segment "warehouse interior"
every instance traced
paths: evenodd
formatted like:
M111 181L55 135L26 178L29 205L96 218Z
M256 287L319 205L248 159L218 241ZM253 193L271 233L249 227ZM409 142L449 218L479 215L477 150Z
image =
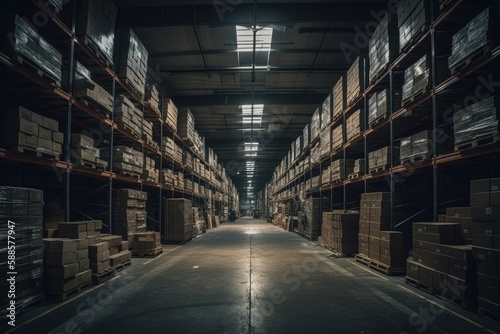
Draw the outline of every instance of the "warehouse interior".
M0 94L5 108L0 126L0 229L1 307L0 333L136 333L141 331L187 333L500 333L500 226L500 142L498 101L500 42L500 1L444 0L85 0L26 0L8 3L0 14L3 34L0 50Z

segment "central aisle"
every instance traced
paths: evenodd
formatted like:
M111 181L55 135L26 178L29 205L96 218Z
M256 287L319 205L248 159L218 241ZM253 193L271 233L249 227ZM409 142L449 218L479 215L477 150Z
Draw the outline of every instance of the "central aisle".
M243 217L234 223L226 223L202 236L155 259L134 259L133 265L117 278L20 328L16 333L157 333L212 333L216 334L259 333L265 334L290 333L485 333L487 329L498 331L499 327L475 314L467 312L406 285L402 277L388 277L373 271L351 259L339 259L331 257L332 253L293 233L286 232L261 220Z

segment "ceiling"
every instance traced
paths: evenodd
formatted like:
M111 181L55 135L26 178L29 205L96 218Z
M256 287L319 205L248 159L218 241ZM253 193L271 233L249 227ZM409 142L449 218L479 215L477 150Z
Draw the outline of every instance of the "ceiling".
M314 112L327 97L340 74L345 73L356 56L345 56L341 45L360 46L356 26L363 31L367 23L375 20L373 15L387 8L387 0L329 1L283 1L259 0L255 1L229 0L114 0L118 7L118 25L132 27L148 50L150 70L161 79L167 94L179 108L189 107L195 117L195 128L206 140L206 145L214 149L244 199L248 192L258 192L270 180L275 169L290 149L291 144L302 132ZM255 65L253 69L253 52L246 53L238 52L236 25L253 28L255 20L257 27L273 27L271 45L256 45ZM244 123L240 106L253 103L265 105L260 123ZM245 157L244 142L259 143L256 157ZM245 166L248 160L255 161L254 178L248 178ZM253 188L247 191L249 179Z

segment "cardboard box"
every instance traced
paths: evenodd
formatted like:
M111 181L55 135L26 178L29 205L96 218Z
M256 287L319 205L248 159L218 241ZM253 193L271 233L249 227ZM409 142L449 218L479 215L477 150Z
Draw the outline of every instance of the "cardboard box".
M94 256L98 254L104 253L105 251L109 250L109 243L107 242L100 242L95 244L89 245L89 254L90 256Z
M66 252L62 253L46 253L44 256L44 264L48 265L49 266L60 266L65 265L72 264L77 262L77 256L76 252Z
M86 249L76 251L77 257L77 262L78 262L85 259L89 258L89 252L88 248Z
M475 260L475 261L480 262L486 262L491 264L500 265L500 250L497 250L479 247L473 245L472 248L472 253Z
M483 179L481 180L472 180L470 183L471 194L473 193L490 192L490 179Z
M89 258L90 258L91 264L95 264L96 263L105 261L109 259L110 255L110 250L108 249L101 253L93 254L91 254Z
M419 281L419 274L420 264L414 261L413 262L413 258L408 258L406 266L406 276L414 280Z
M92 273L101 273L110 268L110 261L109 259L104 261L96 263L91 263L90 266Z
M478 296L486 299L496 304L500 304L500 278L494 277L489 276L477 273L478 287Z
M381 247L392 249L402 249L403 247L403 235L401 232L393 231L381 231L380 234L380 243Z
M89 258L81 260L78 264L78 272L80 273L82 272L90 269L90 260Z
M88 250L89 242L90 241L86 238L84 239L75 239L75 243L76 243L77 250Z
M75 278L77 283L78 288L79 287L88 283L91 282L92 278L92 270L88 269L87 270L80 272L82 273L77 274Z
M424 265L420 265L419 272L419 282L424 285L428 287L432 287L433 280L431 279L433 278L432 273L433 272L432 269Z
M55 279L67 279L76 276L78 272L78 268L79 268L77 263L71 263L73 264L69 264L61 266L46 266L44 271L44 275L48 278Z
M107 236L102 236L101 239L102 242L108 242L109 246L109 247L120 246L121 246L122 238L121 236L117 235L105 235Z
M488 222L500 222L500 206L496 206L484 207L475 206L471 208L472 219L473 221Z
M73 240L69 239L53 238L46 238L48 239L43 239L44 249L45 252L52 253L59 253L72 252L77 250L77 243Z

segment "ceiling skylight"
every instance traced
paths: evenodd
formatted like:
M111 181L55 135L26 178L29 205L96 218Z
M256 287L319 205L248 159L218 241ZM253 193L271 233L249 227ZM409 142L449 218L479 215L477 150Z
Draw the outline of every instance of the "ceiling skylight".
M238 52L253 52L253 39L254 41L253 33L253 29L241 26L236 26L237 42L237 48ZM273 28L267 28L257 27L256 40L256 51L270 51L273 32Z

